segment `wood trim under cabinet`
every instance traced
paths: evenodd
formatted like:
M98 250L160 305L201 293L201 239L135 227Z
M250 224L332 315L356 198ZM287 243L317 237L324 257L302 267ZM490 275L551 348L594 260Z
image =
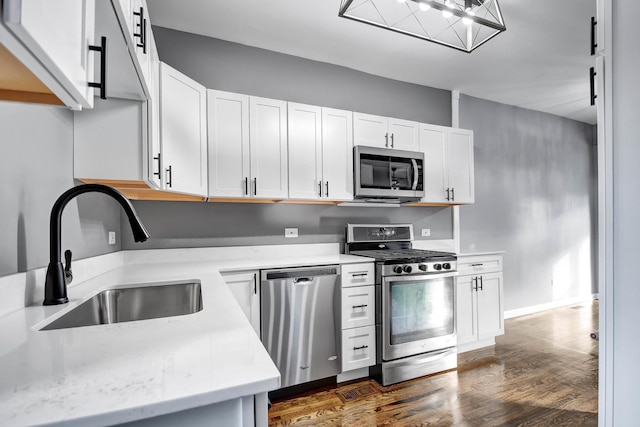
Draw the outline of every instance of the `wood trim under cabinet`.
M206 197L183 194L152 189L144 181L128 180L111 180L101 179L75 178L84 183L93 183L106 185L114 188L118 190L131 200L144 200L167 201L197 201L201 202L206 201Z
M2 68L2 72L0 76L0 100L64 106L63 102L23 64L10 52L0 43L0 68Z

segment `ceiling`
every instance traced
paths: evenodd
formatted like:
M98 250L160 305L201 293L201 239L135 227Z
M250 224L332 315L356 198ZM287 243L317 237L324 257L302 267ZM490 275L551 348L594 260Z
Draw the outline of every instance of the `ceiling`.
M589 68L596 63L590 55L590 18L596 14L596 0L499 0L507 30L469 54L422 40L338 17L340 0L207 0L148 0L151 21L156 25L338 65L389 78L442 89L453 90L472 96L553 114L592 124L596 124L596 109L589 105Z

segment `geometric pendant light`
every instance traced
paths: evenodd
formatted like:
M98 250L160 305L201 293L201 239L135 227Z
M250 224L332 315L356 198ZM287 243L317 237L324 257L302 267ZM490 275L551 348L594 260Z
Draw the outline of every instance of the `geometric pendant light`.
M499 5L497 0L342 0L339 12L339 16L426 40L467 52L472 51L506 29Z

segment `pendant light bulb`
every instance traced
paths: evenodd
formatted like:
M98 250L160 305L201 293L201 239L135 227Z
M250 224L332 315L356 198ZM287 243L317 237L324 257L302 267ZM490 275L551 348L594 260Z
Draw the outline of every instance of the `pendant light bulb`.
M447 10L442 10L442 14L444 18L448 19L452 17L453 15L453 13L451 11ZM454 5L452 1L450 0L446 0L444 3L444 5L450 9L454 9Z
M424 3L419 3L419 6L420 10L425 11L429 10L432 7L428 4Z
M467 10L467 16L462 18L462 22L466 25L470 25L473 23L472 16L476 16L474 12L469 10L468 12Z

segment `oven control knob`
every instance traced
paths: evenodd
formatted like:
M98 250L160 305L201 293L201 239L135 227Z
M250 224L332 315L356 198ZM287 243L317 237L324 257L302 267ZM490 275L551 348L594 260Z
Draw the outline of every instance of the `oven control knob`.
M403 271L407 273L411 273L412 271L412 266L408 265L406 265L403 267Z
M434 264L433 268L438 271L440 271L442 269L442 265L438 263Z
M427 265L425 264L419 264L418 268L422 271L427 271Z
M445 263L442 265L443 269L448 270L452 269L451 268L451 264L449 263Z
M402 266L398 265L393 268L394 273L399 274L403 272L403 270Z

